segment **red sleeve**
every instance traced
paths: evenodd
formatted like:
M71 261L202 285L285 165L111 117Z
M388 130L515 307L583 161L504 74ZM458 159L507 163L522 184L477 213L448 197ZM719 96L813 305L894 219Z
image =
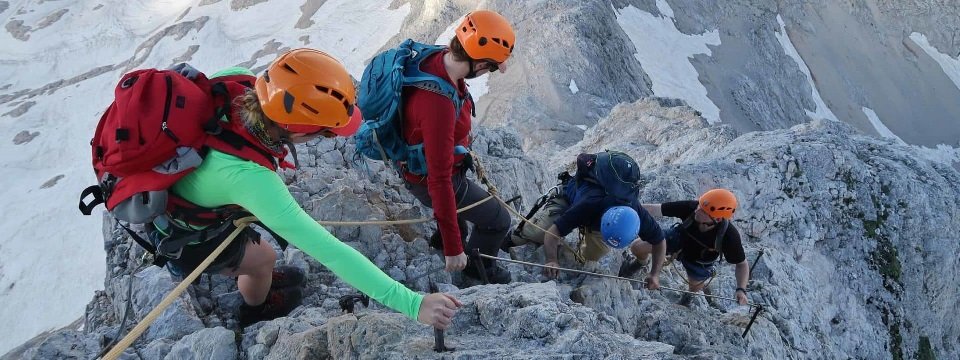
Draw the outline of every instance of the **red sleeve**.
M427 186L436 220L443 240L444 256L455 256L464 252L460 237L460 230L457 224L456 202L452 181L452 174L454 162L455 126L455 110L451 101L445 97L428 91L416 90L407 104L409 122L421 125L427 168Z

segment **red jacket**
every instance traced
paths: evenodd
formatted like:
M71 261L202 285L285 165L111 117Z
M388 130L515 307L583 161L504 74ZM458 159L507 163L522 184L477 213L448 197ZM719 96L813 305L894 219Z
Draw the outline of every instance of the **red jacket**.
M468 146L471 127L472 102L465 101L459 114L455 114L455 108L453 102L441 95L421 89L407 88L403 94L403 138L409 144L423 143L428 174L425 178L408 172L404 174L404 180L413 183L426 183L437 223L444 243L444 256L455 256L464 252L461 242L456 212L457 208L452 181L452 175L456 165L463 159L463 155L454 155L454 149L456 145ZM421 64L421 70L440 77L453 84L443 63L443 56L448 51L442 51L425 59ZM461 79L455 84L461 97L465 98L467 93L466 83Z

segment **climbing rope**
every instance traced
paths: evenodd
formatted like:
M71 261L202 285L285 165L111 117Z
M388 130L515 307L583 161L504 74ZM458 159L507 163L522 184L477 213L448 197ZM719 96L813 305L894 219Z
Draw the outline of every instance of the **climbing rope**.
M239 234L247 226L259 220L253 216L248 216L234 221L236 228L198 267L185 278L121 340L105 355L102 359L115 360L153 323L166 308L170 306L225 249ZM501 198L497 189L488 178L484 167L475 154L470 152L474 162L474 169L478 178L487 188L490 195L472 204L457 210L458 214L476 207L494 198L513 215L547 234L561 238L560 243L562 247L572 254L579 263L583 264L585 261L580 252L574 249L559 236L543 228L521 214L508 203ZM367 221L331 221L321 220L317 221L320 225L333 226L394 225L414 224L432 221L432 218L420 218L418 219ZM544 268L550 268L562 271L634 282L646 285L644 281L578 270L543 265L491 256L483 254L477 255L490 259ZM660 288L672 291L726 300L737 301L736 299L717 295L700 294L662 286ZM747 328L747 332L762 309L762 305L751 303L747 305L758 308ZM132 278L130 286L132 290Z
M534 263L496 257L484 254L479 254L479 256L488 259L544 268L557 270L565 272L581 274L586 275L613 279L637 283L641 284L645 286L647 283L641 280L621 277L612 275L560 267L550 266ZM739 301L735 298L717 295L697 293L680 289L673 288L665 286L660 286L660 289L693 295L701 295L707 297L737 302ZM748 302L746 305L753 307L762 306L759 304Z
M486 186L491 197L494 198L514 216L520 219L520 221L533 226L537 229L555 237L560 238L559 244L566 250L572 254L578 263L583 264L586 262L580 252L574 249L560 236L551 232L528 219L500 197L497 189L487 176L485 168L477 155L472 151L469 152L473 162L475 174L482 184Z
M320 225L331 226L351 226L374 225L398 225L422 223L434 220L433 218L420 218L416 219L395 220L365 221L331 221L321 220L317 221ZM467 211L476 207L495 197L491 195L457 210L457 214Z

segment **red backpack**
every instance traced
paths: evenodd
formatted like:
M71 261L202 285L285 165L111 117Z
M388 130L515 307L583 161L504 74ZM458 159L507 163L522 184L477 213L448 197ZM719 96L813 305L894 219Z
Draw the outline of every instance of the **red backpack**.
M242 75L217 78L215 83L202 74L191 80L172 70L143 69L123 75L115 90L115 99L102 116L91 142L93 167L99 182L81 192L79 208L84 215L90 215L95 206L103 203L115 218L128 223L143 224L151 222L158 216L169 212L188 213L194 219L208 220L211 225L222 217L224 209L202 209L168 192L167 189L201 164L206 147L213 143L215 148L230 147L229 153L260 153L255 161L275 169L275 155L264 151L240 125L222 119L231 115L231 100L237 93L253 86L254 77ZM155 255L164 244L154 245L120 223L144 249ZM175 243L167 244L171 253L196 239L181 239ZM84 199L92 195L94 199L84 204Z

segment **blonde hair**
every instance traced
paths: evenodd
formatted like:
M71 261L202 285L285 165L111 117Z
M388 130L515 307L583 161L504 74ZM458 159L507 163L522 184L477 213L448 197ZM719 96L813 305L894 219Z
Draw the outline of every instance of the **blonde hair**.
M246 90L243 94L234 99L234 105L238 107L241 119L246 127L260 127L265 128L269 123L270 119L266 117L261 107L260 102L255 90L251 88Z

